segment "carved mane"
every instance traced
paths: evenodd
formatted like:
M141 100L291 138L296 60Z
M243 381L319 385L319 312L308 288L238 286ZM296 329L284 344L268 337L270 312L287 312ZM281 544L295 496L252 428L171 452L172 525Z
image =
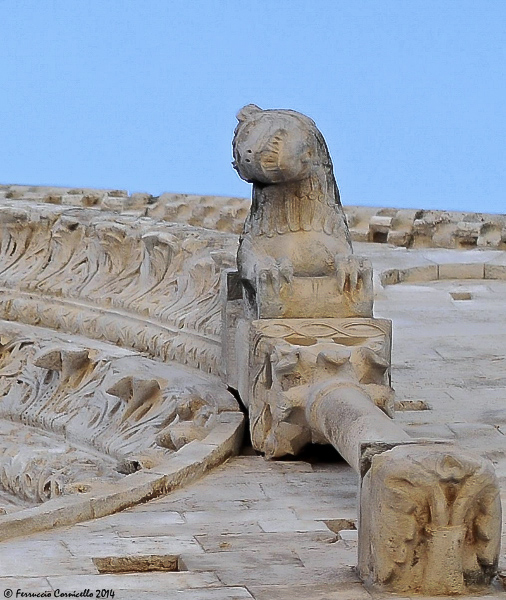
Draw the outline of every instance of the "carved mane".
M234 149L235 167L243 179L253 182L252 206L244 227L243 235L266 236L281 235L289 232L306 231L321 231L332 236L343 237L347 246L351 249L350 237L333 172L333 166L325 140L313 121L309 118L295 111L287 110L262 110L252 104L240 111L233 144ZM278 125L281 132L286 132L286 126L291 126L288 135L293 135L294 130L303 139L311 154L311 165L306 177L293 180L268 182L249 178L243 172L246 160L240 150L248 131L255 128L261 119L268 120L270 128L275 130ZM265 162L275 170L279 162L279 156L285 151L283 136L267 135L253 141L254 149L249 150L252 162L257 160L260 153L269 155ZM288 156L284 159L296 158Z

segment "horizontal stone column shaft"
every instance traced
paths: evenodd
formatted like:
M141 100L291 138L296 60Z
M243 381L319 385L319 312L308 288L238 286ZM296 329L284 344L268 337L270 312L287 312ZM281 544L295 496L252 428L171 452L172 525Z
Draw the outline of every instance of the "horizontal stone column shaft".
M318 388L309 399L306 411L306 417L311 428L319 433L333 445L356 472L360 474L360 449L363 442L408 442L412 439L405 431L376 406L368 395L364 391L352 386L341 386L333 384Z

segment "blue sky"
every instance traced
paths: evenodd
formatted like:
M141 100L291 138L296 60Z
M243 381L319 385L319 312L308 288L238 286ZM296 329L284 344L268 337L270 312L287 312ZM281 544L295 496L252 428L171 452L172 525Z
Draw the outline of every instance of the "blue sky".
M333 158L337 181L344 204L429 208L506 213L506 1L500 0L159 0L0 0L0 44L1 110L0 183L10 183L118 188L159 194L165 191L204 194L250 196L249 185L240 180L231 166L231 141L237 110L253 102L264 108L292 108L312 116L326 138Z

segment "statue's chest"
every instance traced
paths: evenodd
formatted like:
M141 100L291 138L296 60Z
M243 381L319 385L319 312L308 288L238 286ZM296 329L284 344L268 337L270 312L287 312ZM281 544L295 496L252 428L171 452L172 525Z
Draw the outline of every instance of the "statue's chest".
M277 261L282 261L288 259L293 267L295 275L304 276L319 276L333 273L334 268L335 256L341 252L342 248L338 238L321 232L298 230L300 231L268 236L264 235L255 238L254 243L259 253L269 255Z
M337 233L336 228L339 221L335 209L324 202L306 196L302 197L292 194L284 194L264 201L259 205L257 211L252 215L251 224L251 234L270 237L274 236L300 232L309 233L324 233L332 235Z

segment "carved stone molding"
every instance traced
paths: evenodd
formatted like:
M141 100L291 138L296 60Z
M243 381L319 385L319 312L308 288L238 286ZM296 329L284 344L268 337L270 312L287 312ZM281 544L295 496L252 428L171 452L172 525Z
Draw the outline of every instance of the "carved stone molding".
M236 401L217 378L180 365L160 363L134 352L80 337L71 337L45 329L2 321L0 325L0 446L0 484L3 489L32 502L46 501L59 495L77 493L88 487L92 481L106 483L143 469L154 469L186 445L205 438L221 423L220 415L231 412L240 416Z
M234 263L236 240L231 236L181 225L160 224L150 219L108 215L91 210L13 202L0 207L0 286L2 290L0 317L85 335L149 353L164 360L175 360L218 375L220 367L220 349L221 309L219 297L220 276L222 269Z
M240 234L250 207L250 200L245 198L167 193L155 196L145 193L128 194L125 190L85 189L37 186L1 185L0 190L0 199L28 201L66 206L92 207L101 210L149 217L175 223L182 223L218 231ZM353 242L387 243L391 245L410 248L489 248L506 249L506 216L498 214L474 213L416 209L383 208L345 205L344 210Z

